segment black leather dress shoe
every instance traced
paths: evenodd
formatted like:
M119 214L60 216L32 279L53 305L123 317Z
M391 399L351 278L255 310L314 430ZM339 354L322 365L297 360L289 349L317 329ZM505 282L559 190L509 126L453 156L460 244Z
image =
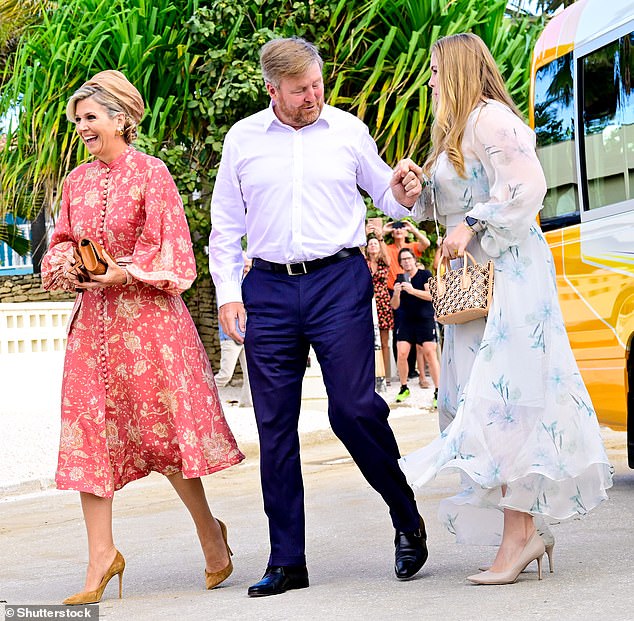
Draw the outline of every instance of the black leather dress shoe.
M423 519L421 517L420 527L417 531L409 532L396 531L395 540L395 571L396 577L400 580L406 580L411 578L422 568L428 557L428 552L426 542L426 533Z
M248 588L248 595L251 597L258 597L281 594L288 590L305 588L309 586L308 574L306 566L268 566L262 580Z

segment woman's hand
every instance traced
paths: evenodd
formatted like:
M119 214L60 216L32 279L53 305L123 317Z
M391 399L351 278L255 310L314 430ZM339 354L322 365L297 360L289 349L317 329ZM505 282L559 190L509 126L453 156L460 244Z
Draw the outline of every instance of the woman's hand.
M465 250L474 235L473 231L467 227L464 223L460 223L453 229L451 233L444 238L441 245L442 256L451 259L464 256Z
M368 237L371 233L379 242L383 241L383 226L377 229L374 223L368 223L366 226L366 234Z
M82 290L91 290L114 286L118 286L125 285L128 281L128 275L126 270L118 265L110 256L107 252L104 252L104 257L108 265L106 273L102 275L96 275L90 274L90 280L81 284L78 280L75 288Z

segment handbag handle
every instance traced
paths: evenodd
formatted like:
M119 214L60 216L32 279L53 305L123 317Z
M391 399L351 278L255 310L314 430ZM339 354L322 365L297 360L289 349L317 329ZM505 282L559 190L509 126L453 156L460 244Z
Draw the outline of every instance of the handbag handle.
M448 272L452 271L450 267L450 259L444 255L439 265L436 276L437 286L437 293L440 298L446 293L446 286L444 277ZM469 259L474 266L477 263L472 255L465 250L463 258L463 263L461 281L461 289L468 290L471 286L472 282L467 270Z

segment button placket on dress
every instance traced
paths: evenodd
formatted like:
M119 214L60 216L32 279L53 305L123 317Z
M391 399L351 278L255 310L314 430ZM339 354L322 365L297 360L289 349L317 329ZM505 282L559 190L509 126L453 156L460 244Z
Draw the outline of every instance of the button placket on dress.
M100 297L98 304L98 311L101 315L100 322L100 353L101 369L105 388L108 389L109 385L109 381L107 369L107 350L105 329L106 315L107 311L106 306L106 299L105 288L101 288L97 290ZM106 167L105 172L106 176L103 184L101 213L100 211L101 220L99 230L99 243L104 247L105 227L105 219L107 206L109 185L111 178L111 169Z

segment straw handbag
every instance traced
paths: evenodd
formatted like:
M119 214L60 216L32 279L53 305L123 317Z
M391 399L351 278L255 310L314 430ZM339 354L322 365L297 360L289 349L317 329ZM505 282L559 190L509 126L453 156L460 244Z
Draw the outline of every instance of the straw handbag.
M478 264L470 253L465 251L462 267L451 271L449 260L445 256L439 265L436 277L429 278L428 282L437 321L442 324L460 324L479 318L487 316L492 299L494 272L494 266L492 261L488 261L486 265Z

